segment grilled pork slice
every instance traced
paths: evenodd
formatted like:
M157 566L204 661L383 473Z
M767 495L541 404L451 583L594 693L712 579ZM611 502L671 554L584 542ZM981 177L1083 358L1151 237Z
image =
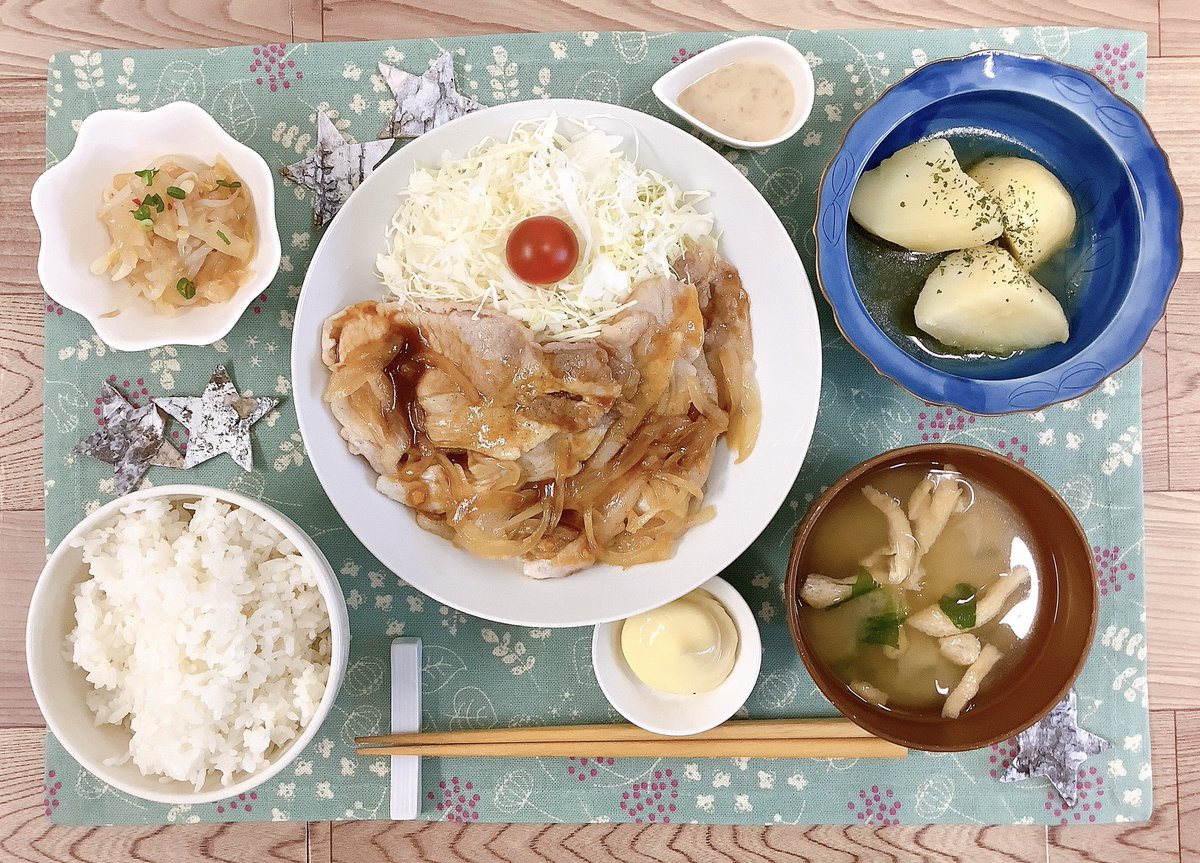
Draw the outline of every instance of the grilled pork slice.
M419 309L398 304L369 301L353 305L325 321L321 356L333 373L325 396L353 453L364 455L380 475L394 474L399 458L423 433L431 445L450 451L481 453L512 461L559 432L578 432L597 427L619 393L602 348L593 343L539 345L526 327L506 314L442 303Z

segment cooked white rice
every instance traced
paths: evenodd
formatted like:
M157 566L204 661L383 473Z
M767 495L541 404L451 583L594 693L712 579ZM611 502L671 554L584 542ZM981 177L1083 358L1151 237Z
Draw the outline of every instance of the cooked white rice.
M206 497L193 502L137 501L77 541L92 575L75 590L75 627L68 637L67 657L85 671L92 687L86 699L98 722L126 726L132 733L128 755L113 764L131 759L144 775L158 775L202 786L212 770L220 773L222 786L263 767L312 720L326 687L331 663L330 618L311 568L288 539L255 513Z

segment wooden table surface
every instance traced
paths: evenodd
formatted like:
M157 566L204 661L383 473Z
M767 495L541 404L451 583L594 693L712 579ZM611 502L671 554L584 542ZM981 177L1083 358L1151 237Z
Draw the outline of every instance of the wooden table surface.
M525 0L519 4L500 0L224 0L0 0L0 325L0 636L0 861L348 861L707 861L1005 860L1038 861L1200 861L1200 662L1196 658L1200 601L1200 233L1195 217L1185 223L1185 267L1166 314L1145 349L1143 454L1147 494L1149 671L1155 806L1151 823L1094 827L712 827L701 825L498 825L403 822L192 825L163 828L91 828L52 826L42 815L42 722L24 673L23 638L27 602L44 556L41 461L43 295L35 271L39 237L28 206L30 187L43 166L45 63L51 53L67 47L196 47L220 44L396 38L532 30L956 27L1052 24L1132 28L1149 34L1148 118L1169 155L1189 213L1200 204L1200 1L1193 0L967 0L660 0Z

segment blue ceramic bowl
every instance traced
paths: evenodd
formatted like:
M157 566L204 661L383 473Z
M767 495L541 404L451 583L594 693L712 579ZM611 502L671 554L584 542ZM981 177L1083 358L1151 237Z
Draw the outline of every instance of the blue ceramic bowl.
M988 51L924 65L886 91L853 122L820 184L816 226L818 279L846 339L881 372L923 400L987 414L1033 410L1085 394L1136 356L1161 316L1182 262L1182 201L1166 159L1141 114L1089 73L1043 58ZM934 136L948 136L965 166L987 155L1023 155L1043 163L1072 191L1079 221L1072 245L1034 273L1063 303L1071 324L1068 342L1004 358L956 355L915 329L911 311L922 281L937 260L889 249L849 220L849 202L859 176L904 146Z

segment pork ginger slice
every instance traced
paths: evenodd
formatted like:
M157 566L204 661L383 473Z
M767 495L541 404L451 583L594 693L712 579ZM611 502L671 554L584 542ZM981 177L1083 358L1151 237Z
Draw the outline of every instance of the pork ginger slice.
M761 400L757 384L750 316L750 301L737 269L725 261L709 245L693 244L672 266L680 278L696 287L699 307L704 319L704 354L719 383L718 403L729 415L728 445L739 463L754 449L761 426Z
M407 418L387 408L391 401L392 385L384 370L396 354L396 322L379 302L365 302L348 307L327 319L323 324L321 342L322 360L332 373L325 396L351 453L365 457L374 471L381 476L389 476L396 472L400 460L413 442Z
M547 579L564 577L572 574L594 563L596 558L583 532L573 532L559 528L554 531L551 536L542 542L532 555L523 561L522 570L527 577L538 579Z
M560 431L577 432L597 426L620 394L603 349L594 343L540 345L519 321L503 313L435 302L422 307L372 301L352 305L324 322L321 357L333 373L326 397L353 452L364 455L381 476L393 474L399 457L413 442L406 412L397 406L395 389L387 373L388 364L405 350L420 367L415 392L422 428L433 445L446 450L476 452L512 461ZM420 345L407 345L414 338Z
M937 638L949 637L981 627L995 618L1012 595L1031 580L1031 574L1025 566L1018 565L1009 573L1002 574L979 591L976 607L975 625L966 629L959 629L936 603L917 612L908 618L907 624L922 632Z

